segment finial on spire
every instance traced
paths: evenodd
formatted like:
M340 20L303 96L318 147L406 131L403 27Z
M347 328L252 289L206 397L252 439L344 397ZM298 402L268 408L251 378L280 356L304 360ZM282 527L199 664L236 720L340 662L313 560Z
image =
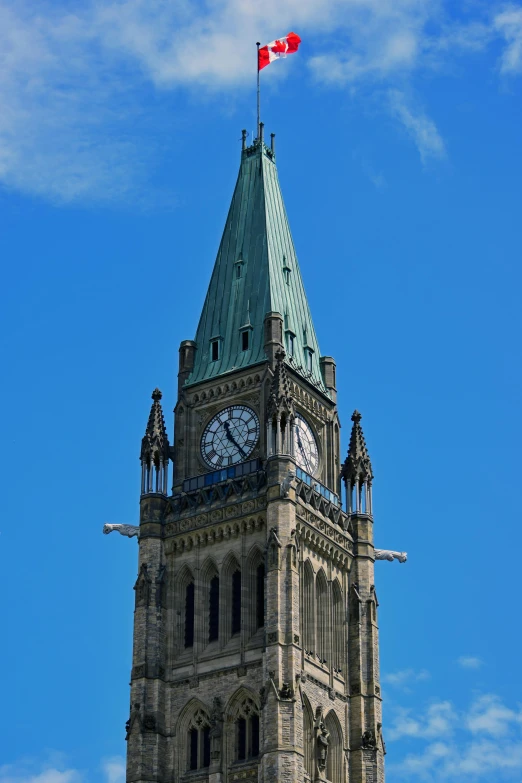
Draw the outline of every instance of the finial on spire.
M356 409L352 415L351 419L354 423L352 429L347 456L342 469L342 477L354 483L357 481L363 482L368 480L371 481L373 477L371 463L361 425L362 414Z
M142 466L142 494L155 492L167 495L168 466L170 455L170 448L161 403L162 393L156 386L151 396L153 401L148 420L145 434L142 440L140 455Z
M370 459L361 425L362 414L356 409L351 418L353 423L347 457L342 467L341 476L345 480L346 490L346 506L348 514L357 513L372 514L372 487L373 473Z

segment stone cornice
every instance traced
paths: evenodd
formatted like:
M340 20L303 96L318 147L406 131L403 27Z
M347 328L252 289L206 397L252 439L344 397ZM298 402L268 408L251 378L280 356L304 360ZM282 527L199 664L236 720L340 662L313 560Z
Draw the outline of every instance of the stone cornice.
M310 549L331 560L334 564L343 569L349 569L353 555L353 545L346 533L332 525L326 520L314 514L309 510L298 504L296 509L297 523L297 532L300 538Z
M243 533L252 533L263 528L266 524L265 513L253 514L237 521L212 524L212 519L201 524L208 525L202 530L191 529L190 532L176 534L174 527L175 523L169 523L172 527L170 533L172 537L165 540L165 554L179 555L186 551L190 551L195 547L202 547L225 540L236 539Z

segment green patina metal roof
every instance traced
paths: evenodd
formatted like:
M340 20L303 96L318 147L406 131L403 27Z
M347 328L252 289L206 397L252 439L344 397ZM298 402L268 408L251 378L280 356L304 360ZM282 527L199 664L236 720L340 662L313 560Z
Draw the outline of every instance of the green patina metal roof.
M186 383L191 384L265 361L263 322L267 312L279 312L283 317L288 363L325 392L319 364L319 348L302 280L279 183L273 151L257 140L252 146L243 150L238 178L195 339L197 346L193 371ZM211 341L219 339L219 359L212 362ZM245 328L250 331L248 351L242 350L242 333ZM294 356L289 357L288 336L294 334ZM306 349L312 352L311 373Z

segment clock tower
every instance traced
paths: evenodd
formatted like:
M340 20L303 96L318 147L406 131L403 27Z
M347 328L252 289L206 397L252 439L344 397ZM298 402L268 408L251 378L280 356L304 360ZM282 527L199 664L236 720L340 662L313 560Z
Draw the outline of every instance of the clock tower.
M136 585L130 716L127 725L127 783L254 783L384 783L377 605L374 580L372 470L357 411L354 415L349 450L344 462L340 454L340 424L336 398L336 366L332 357L320 353L278 180L274 140L265 145L261 123L259 137L248 147L244 131L239 173L196 335L180 344L173 445L168 441L159 389L155 393L141 451L142 472L139 528L132 528L139 541L139 564ZM315 285L328 284L319 273Z

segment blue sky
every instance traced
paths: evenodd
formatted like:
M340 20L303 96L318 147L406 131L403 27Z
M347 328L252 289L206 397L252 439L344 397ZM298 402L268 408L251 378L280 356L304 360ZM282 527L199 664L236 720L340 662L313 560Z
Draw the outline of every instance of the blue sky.
M170 435L179 341L193 337L237 173L241 130L255 125L255 45L295 29L304 40L298 54L262 71L262 112L268 133L275 130L280 179L321 349L336 358L345 449L352 410L359 408L375 472L375 537L378 547L409 551L408 564L377 563L388 783L407 781L522 781L521 643L519 565L522 540L518 497L521 431L520 346L522 4L420 0L221 0L215 3L142 0L50 3L0 0L0 228L2 348L3 509L0 531L3 582L3 706L0 722L0 783L122 783L137 548L134 540L101 536L102 523L138 521L139 449L154 386L162 388Z

